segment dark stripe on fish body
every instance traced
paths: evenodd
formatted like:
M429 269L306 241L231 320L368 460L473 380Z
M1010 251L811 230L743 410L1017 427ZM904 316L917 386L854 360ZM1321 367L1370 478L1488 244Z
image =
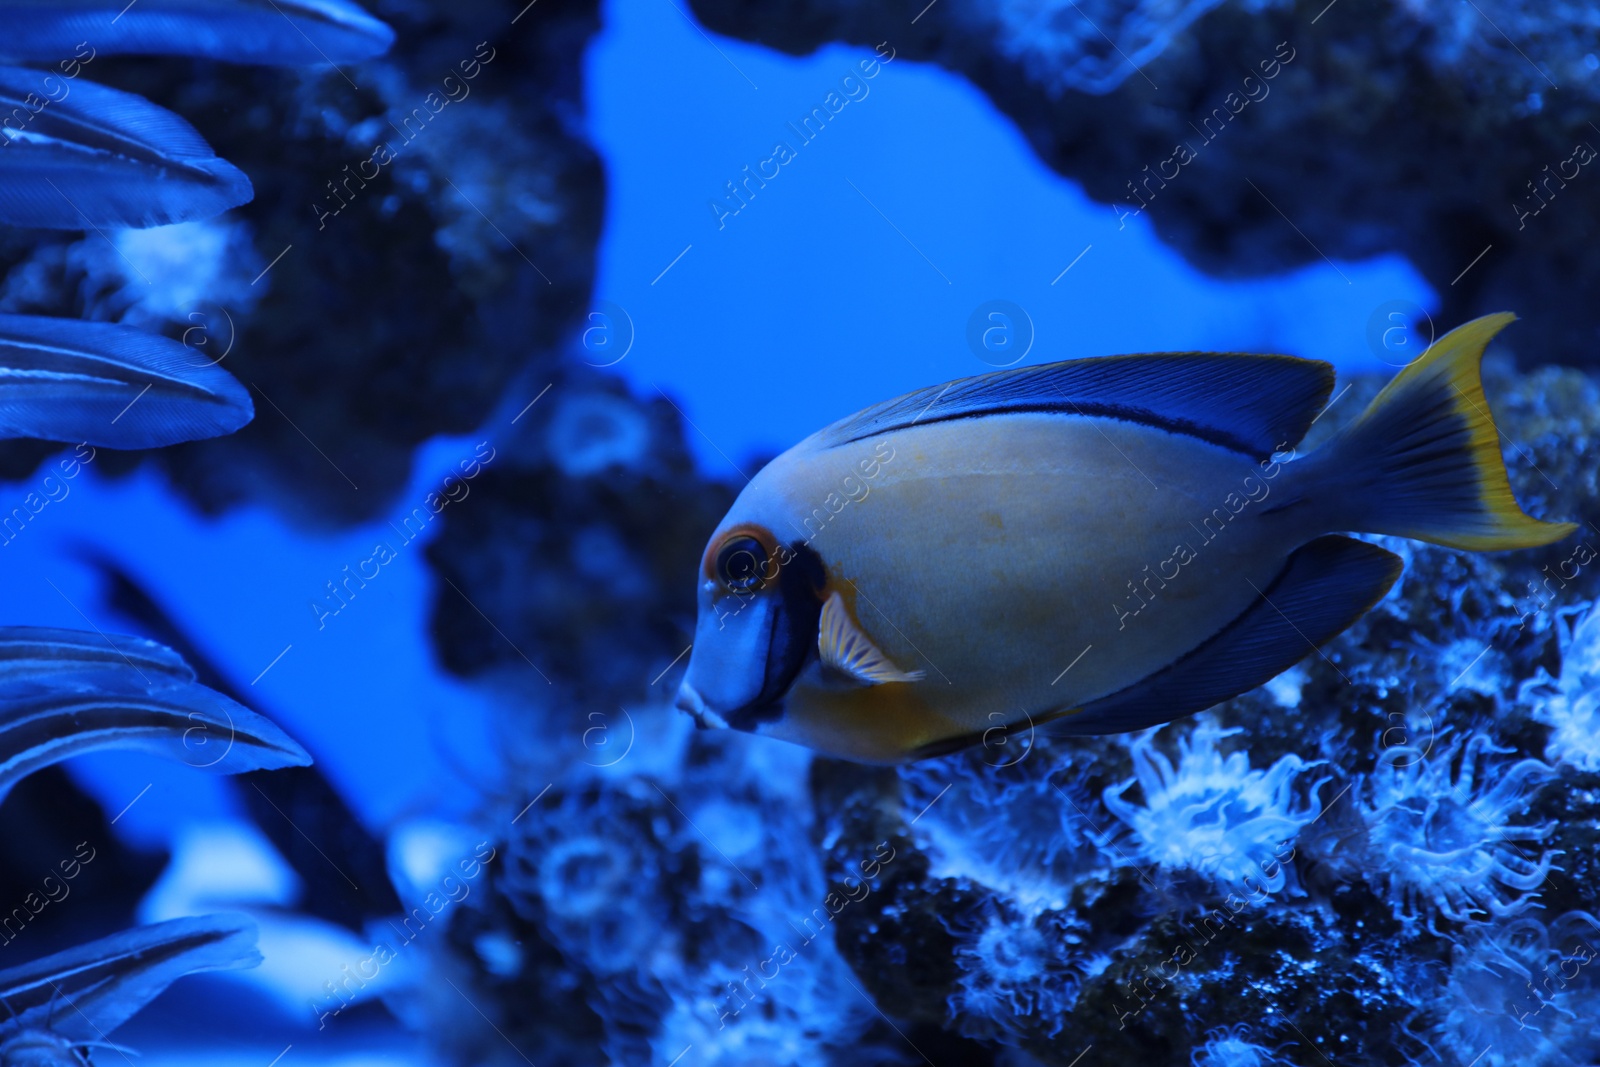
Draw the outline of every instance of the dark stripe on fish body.
M1075 403L1070 401L1064 404L1040 403L1021 404L998 410L958 411L942 415L931 415L915 421L918 427L937 423L1015 414L1045 414L1062 416L1101 417L1161 429L1171 433L1195 438L1255 458L1262 458L1255 447L1241 438L1222 430L1182 419L1163 417L1142 409L1097 402ZM869 439L904 427L886 426L840 442L845 443Z
M818 445L827 448L931 421L1016 413L1036 413L1106 417L1184 434L1260 459L1298 443L1331 393L1334 372L1329 364L1290 357L1209 353L1155 353L1075 360L1001 371L922 389L871 407L819 432Z

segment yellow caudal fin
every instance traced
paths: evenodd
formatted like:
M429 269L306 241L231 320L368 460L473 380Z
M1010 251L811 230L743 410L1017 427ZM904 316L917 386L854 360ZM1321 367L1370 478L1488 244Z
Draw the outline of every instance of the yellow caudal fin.
M1554 542L1574 532L1576 524L1538 521L1522 511L1512 494L1500 448L1499 435L1482 388L1479 365L1487 342L1516 317L1507 312L1474 319L1440 338L1385 386L1364 412L1315 455L1325 486L1339 498L1329 502L1334 513L1355 520L1345 528L1407 537L1458 548L1483 551L1533 547Z

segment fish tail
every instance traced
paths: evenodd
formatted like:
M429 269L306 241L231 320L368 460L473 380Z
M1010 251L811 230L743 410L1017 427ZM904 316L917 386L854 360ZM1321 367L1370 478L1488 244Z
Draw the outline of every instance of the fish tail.
M1500 312L1472 320L1441 337L1390 381L1360 416L1340 431L1315 457L1338 501L1329 501L1350 524L1344 528L1405 537L1463 549L1483 551L1536 547L1565 538L1576 529L1576 524L1539 521L1524 513L1513 496L1500 448L1498 433L1482 388L1480 362L1486 343L1516 316Z

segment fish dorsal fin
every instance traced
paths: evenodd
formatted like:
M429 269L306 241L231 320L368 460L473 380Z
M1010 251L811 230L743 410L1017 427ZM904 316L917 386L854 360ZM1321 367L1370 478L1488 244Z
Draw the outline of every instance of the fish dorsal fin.
M1198 712L1268 682L1347 628L1382 598L1402 570L1401 558L1375 545L1337 534L1317 538L1293 552L1277 578L1258 596L1252 605L1214 636L1167 667L1122 690L1088 703L1059 719L1063 733L1090 734L1118 733L1142 729Z
M902 672L880 651L852 620L839 592L833 591L822 608L818 639L819 654L823 665L863 685L918 681L925 676L923 671Z
M1260 459L1297 444L1328 400L1335 377L1330 363L1286 356L1190 352L1117 356L1075 360L1004 370L923 389L863 410L819 432L821 447L836 446L910 426L1003 414L1044 413L1122 419L1196 437Z

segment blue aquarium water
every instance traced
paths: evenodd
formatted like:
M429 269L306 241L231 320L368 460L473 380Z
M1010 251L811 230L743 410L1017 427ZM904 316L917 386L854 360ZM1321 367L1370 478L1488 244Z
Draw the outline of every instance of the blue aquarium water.
M107 1063L137 1053L149 1064L727 1065L1587 1065L1598 1061L1600 627L1597 582L1594 182L1600 31L1582 5L1258 0L752 4L734 0L220 0L203 11L179 0L0 2L0 569L0 1065Z

